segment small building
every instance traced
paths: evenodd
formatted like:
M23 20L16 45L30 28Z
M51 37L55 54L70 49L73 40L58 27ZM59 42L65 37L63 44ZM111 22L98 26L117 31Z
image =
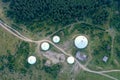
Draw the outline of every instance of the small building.
M48 60L45 62L45 66L50 66L51 65L51 61L49 60Z
M102 62L107 62L108 61L108 57L106 56L104 56L102 60L104 61Z
M79 50L76 54L76 58L81 61L86 61L87 59L87 55L82 53L81 54Z

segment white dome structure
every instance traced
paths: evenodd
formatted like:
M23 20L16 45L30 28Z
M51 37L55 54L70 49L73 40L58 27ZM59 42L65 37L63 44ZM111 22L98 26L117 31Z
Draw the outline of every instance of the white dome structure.
M75 61L74 57L71 56L67 58L68 65L69 64L73 64Z
M60 37L58 36L54 36L52 40L53 40L54 43L59 43L60 41Z
M43 42L41 45L41 49L45 51L49 50L50 46L51 45L47 42Z
M82 49L86 47L87 47L88 43L88 41L86 37L84 36L77 36L74 41L75 46L80 49Z
M28 63L31 64L35 64L36 62L36 57L35 56L32 56L28 57Z

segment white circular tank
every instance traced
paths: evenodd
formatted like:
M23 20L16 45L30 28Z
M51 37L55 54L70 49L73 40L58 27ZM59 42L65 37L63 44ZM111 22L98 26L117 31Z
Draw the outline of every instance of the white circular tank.
M80 49L82 49L86 47L87 47L88 43L88 39L84 36L77 36L74 41L75 46Z
M35 56L32 56L28 57L28 63L31 64L35 64L36 62L36 57Z
M52 40L53 40L54 43L59 43L60 41L60 37L58 36L54 36Z
M51 45L47 42L43 42L41 45L41 49L45 51L49 50L50 46Z
M74 57L71 56L67 58L67 63L69 64L73 64L75 61Z

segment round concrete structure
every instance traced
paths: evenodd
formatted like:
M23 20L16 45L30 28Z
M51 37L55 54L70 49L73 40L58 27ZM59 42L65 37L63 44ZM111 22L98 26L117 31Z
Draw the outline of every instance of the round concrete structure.
M67 63L69 64L73 64L75 61L74 57L71 56L67 58Z
M36 57L35 56L32 56L28 57L28 63L31 64L35 64L36 62Z
M60 37L58 36L53 36L52 42L53 41L55 43L59 43L60 41Z
M43 42L41 45L41 49L45 51L49 50L50 46L51 45L47 42Z
M88 39L84 36L77 36L74 41L75 46L80 49L82 49L86 47L87 47L88 43Z

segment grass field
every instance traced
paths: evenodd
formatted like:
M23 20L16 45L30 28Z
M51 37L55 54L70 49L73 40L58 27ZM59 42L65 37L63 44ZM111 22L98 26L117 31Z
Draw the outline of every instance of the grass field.
M11 34L6 31L2 28L0 26L0 55L6 55L7 53L7 51L11 51L12 54L14 54L20 41L20 40Z
M120 73L120 72L112 72L110 73L106 73L116 78L118 78L118 80L120 80L120 75L119 77Z
M113 80L100 75L94 74L88 72L80 71L80 72L77 76L75 80Z

